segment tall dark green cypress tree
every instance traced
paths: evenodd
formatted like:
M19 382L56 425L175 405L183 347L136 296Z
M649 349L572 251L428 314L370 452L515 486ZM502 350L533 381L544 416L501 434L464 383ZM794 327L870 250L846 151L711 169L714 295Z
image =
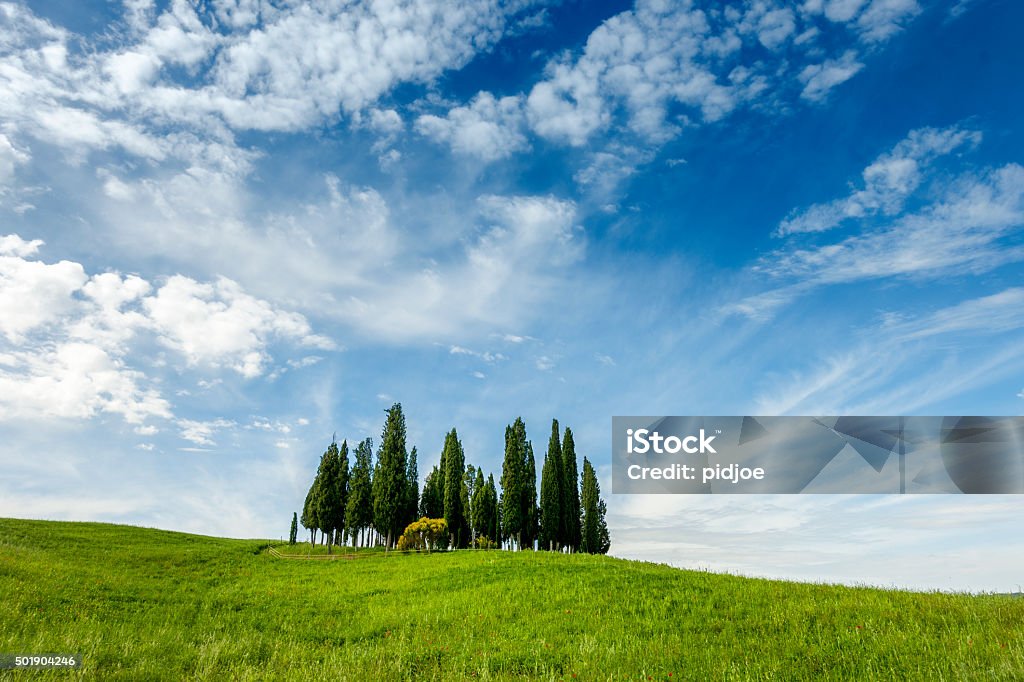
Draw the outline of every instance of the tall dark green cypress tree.
M417 448L414 446L410 452L406 475L406 501L403 513L404 517L402 524L402 529L409 524L417 520L417 514L419 503L420 492L419 488L417 454Z
M329 495L328 484L332 459L330 449L328 449L322 455L311 490L310 511L308 518L314 525L314 529L320 531L324 542L328 540L327 536L329 520L325 503L325 495Z
M303 506L303 513L300 521L303 527L310 531L310 542L311 546L315 544L315 535L317 526L316 521L314 503L313 503L316 484L315 479L307 493Z
M562 512L562 479L564 473L561 458L560 434L557 420L553 420L551 434L542 469L540 495L540 530L539 543L541 549L554 550L559 548L565 536L565 523Z
M337 510L336 528L339 535L338 544L346 544L347 524L347 506L350 483L349 449L346 440L344 440L339 451L339 457L337 483L339 500Z
M525 524L523 536L524 545L533 550L539 527L539 509L537 503L537 479L535 458L532 443L527 440L525 465L526 473L526 481L524 487L525 494L523 499Z
M346 525L355 540L362 530L365 544L365 532L373 523L372 489L373 451L372 439L366 438L356 447L353 466L350 479L350 487L346 510Z
M438 492L441 502L442 511L440 516L431 518L441 518L443 515L443 510L445 495L445 489L447 466L446 455L448 451L448 438L449 434L446 434L445 440L440 457L438 468L440 475L437 480Z
M581 500L578 486L579 478L576 459L575 445L571 429L566 426L561 451L562 463L564 470L562 496L562 515L565 522L563 542L570 547L572 551L578 550L581 542Z
M297 513L293 511L293 518L291 522L289 537L289 544L292 545L296 544L298 527Z
M464 468L462 489L463 495L463 508L468 536L470 546L474 533L472 520L473 518L473 497L476 481L476 474L477 470L474 465L467 463Z
M477 468L475 474L470 512L472 533L475 538L481 536L486 536L490 539L488 523L488 492L485 480L483 476L482 469Z
M610 536L606 521L607 505L603 499L599 499L598 508L598 542L597 553L602 554L607 554L611 545Z
M502 541L499 501L498 495L493 476L493 474L489 474L487 483L488 501L488 529L487 536L500 548Z
M581 496L583 515L582 524L581 551L589 553L598 553L600 546L600 528L599 517L600 493L595 471L588 460L584 458L583 462L582 483L582 492Z
M324 535L330 553L332 544L335 540L335 533L343 519L343 514L341 509L340 474L340 462L339 449L336 442L332 441L322 458L320 470L318 474L318 491L315 502L318 527Z
M442 459L445 463L444 488L444 515L452 542L452 548L464 548L468 546L469 534L465 510L464 478L465 468L463 448L454 427L446 438Z
M419 516L435 519L443 517L444 511L444 502L443 498L441 480L444 477L438 467L435 465L425 479L419 507Z
M387 412L372 489L373 493L373 514L375 529L385 538L385 547L392 547L402 529L398 527L402 519L402 512L406 499L405 485L408 454L406 448L406 424L400 403L395 403Z
M500 512L502 536L515 543L518 549L522 549L522 536L526 520L524 514L523 499L525 495L525 449L523 441L519 436L520 432L525 433L525 425L520 417L513 424L506 427L504 457L500 482L501 487Z

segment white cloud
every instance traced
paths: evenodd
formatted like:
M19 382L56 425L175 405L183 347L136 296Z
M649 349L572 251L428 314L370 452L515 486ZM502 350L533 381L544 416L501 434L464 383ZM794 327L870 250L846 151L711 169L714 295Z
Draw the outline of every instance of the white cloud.
M304 344L330 347L328 340L313 335L305 318L298 314L277 310L267 302L246 294L236 282L223 278L213 283L201 283L180 275L174 275L152 296L143 301L144 307L162 341L168 346L182 353L191 365L202 363L218 366L225 364L249 379L262 374L269 357L266 348L275 337L295 340Z
M628 128L647 140L664 141L677 132L677 127L665 119L670 103L680 103L698 112L707 121L717 120L736 106L737 95L732 87L721 82L710 64L703 60L704 41L713 30L704 12L686 7L667 8L653 2L639 2L635 9L612 17L592 32L580 57L574 61L555 62L549 68L549 77L533 86L527 100L527 114L533 130L543 137L581 146L592 134L609 126L617 107L625 108Z
M527 140L521 129L525 122L520 98L514 97L495 98L491 93L481 92L467 106L451 108L445 116L423 115L416 120L416 131L435 140L449 145L454 153L472 156L488 162L506 158L529 147Z
M165 344L181 352L188 364L227 365L247 377L258 375L269 357L267 346L278 339L302 345L330 346L328 340L313 334L304 316L283 311L244 292L236 283L223 278L208 285L176 274L153 294L150 283L138 276L105 273L89 276L81 264L65 260L52 264L34 258L42 242L9 235L0 238L0 418L53 417L84 419L107 413L121 415L127 423L140 424L148 417L171 418L170 406L144 372L128 364L136 336L153 334ZM140 427L139 435L150 435L149 427Z
M294 369L299 369L312 366L317 364L323 360L323 356L305 356L298 359L288 360L288 366Z
M0 368L0 420L21 418L52 417L85 419L105 413L120 414L127 423L139 423L148 417L170 417L170 406L155 389L143 389L144 374L125 368L123 362L96 345L77 342L67 342L46 347L12 353L14 366Z
M217 432L236 427L235 422L219 418L214 420L202 421L179 419L176 423L180 430L179 434L181 438L200 446L211 446L217 444L213 439Z
M981 141L981 133L954 127L944 129L924 128L913 131L890 151L880 156L863 171L863 186L846 197L822 204L817 204L792 214L779 224L777 235L782 236L793 233L825 231L837 226L847 219L861 218L876 214L893 215L902 210L905 201L921 184L930 165L937 159L965 146L975 146Z
M942 334L957 333L982 333L988 335L1024 328L1024 288L1013 287L991 295L968 300L939 310L925 317L907 321L895 321L885 326L885 331L904 341L917 340Z
M14 179L16 167L27 163L31 157L29 153L14 146L6 134L0 133L0 197L5 192L7 187Z
M829 0L823 4L824 15L831 21L836 22L848 22L852 20L866 3L866 0Z
M857 60L857 53L851 49L837 59L829 59L819 64L808 65L799 73L799 79L804 85L801 97L813 102L824 100L833 88L847 81L862 69L864 65Z
M853 77L863 67L858 54L895 34L921 10L913 0L844 0L823 4L806 3L799 9L770 0L752 0L741 10L735 7L700 9L691 4L639 0L634 8L609 18L590 34L580 55L561 54L549 62L544 76L525 95L525 116L531 131L545 139L579 147L609 128L627 131L645 144L663 144L686 127L719 120L741 106L755 102L767 108L782 108L795 87L805 101L822 101L833 88ZM476 141L487 140L496 146L495 157L528 144L521 136L520 97L504 97L507 108L494 107L495 97L480 92L469 106L455 106L446 116L424 115L420 131L466 150L477 149ZM791 41L823 61L810 64L783 51ZM822 13L841 29L823 32L815 17ZM769 58L750 52L756 48L766 48L773 53ZM461 131L467 138L460 142L456 136Z
M38 252L40 246L45 243L41 240L26 241L16 234L8 235L0 236L0 256L8 256L23 257L32 255Z
M796 17L792 9L788 7L777 7L767 2L759 1L751 4L744 16L739 28L741 33L752 33L756 35L760 43L765 47L772 50L779 48L793 35L796 29Z
M887 39L904 28L909 21L921 12L921 8L915 0L874 0L857 20L857 26L866 40L871 41L879 41Z
M272 421L264 417L254 417L249 425L245 427L246 429L259 430L269 432L274 432L284 434L290 433L292 429L289 425L276 420Z
M900 217L887 227L814 248L778 251L760 262L758 270L777 277L797 277L806 283L827 284L901 276L934 277L954 269L959 273L983 273L1005 263L1024 260L1024 248L1003 242L1003 238L1024 225L1024 166L1009 164L1000 168L979 173L964 173L947 187L939 199L918 212Z
M457 334L464 336L487 327L514 325L533 313L534 307L567 283L565 268L582 258L584 246L575 203L548 196L507 196L487 195L477 200L477 221L481 228L461 238L461 247L442 264L433 261L420 270L403 270L384 278L375 276L360 282L348 299L340 302L337 311L342 320L367 334L393 342L426 337L449 338ZM405 256L407 262L416 258L415 252Z
M456 355L465 355L481 359L485 362L490 363L506 359L504 355L500 353L492 353L488 351L480 352L476 351L456 345L449 347L449 354Z
M774 378L769 387L757 394L751 411L757 414L911 414L932 409L942 401L988 385L1024 368L1024 351L1019 339L1024 320L1015 309L1020 303L1020 293L1011 291L969 300L894 325L885 320L876 327L864 330L846 347L814 352L803 368ZM961 354L957 345L929 342L932 337L949 333L985 337L985 343L971 353ZM986 312L994 314L999 322L994 328L984 316Z
M3 238L0 253L9 255L0 255L0 331L10 342L20 342L28 332L58 319L77 305L71 296L82 287L88 279L81 264L65 261L49 264L34 260L27 260L19 254L30 255L39 247L40 241L25 242L14 234Z

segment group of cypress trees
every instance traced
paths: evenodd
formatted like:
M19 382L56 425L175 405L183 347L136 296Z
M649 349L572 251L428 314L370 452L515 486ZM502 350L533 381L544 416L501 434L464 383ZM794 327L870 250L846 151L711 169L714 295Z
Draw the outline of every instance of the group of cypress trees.
M498 522L497 493L492 474L485 481L482 469L466 464L464 451L455 427L446 435L439 462L426 477L418 513L429 518L444 518L448 527L451 545L456 548L465 548L484 538L490 543L497 543L500 535Z
M290 542L296 542L297 522L310 531L310 542L315 544L318 530L326 545L339 544L394 546L405 527L420 517L445 518L452 548L503 546L515 549L542 549L607 553L610 541L604 518L606 510L592 465L584 458L581 496L573 435L568 427L562 436L554 419L541 477L540 505L538 501L536 461L522 418L506 427L500 497L492 473L485 478L483 470L466 463L463 447L455 428L446 434L439 465L431 468L420 494L416 447L407 453L405 417L398 402L388 410L375 464L372 440L368 437L357 445L350 470L348 442L332 442L322 456L315 479L308 491L300 520L293 515Z

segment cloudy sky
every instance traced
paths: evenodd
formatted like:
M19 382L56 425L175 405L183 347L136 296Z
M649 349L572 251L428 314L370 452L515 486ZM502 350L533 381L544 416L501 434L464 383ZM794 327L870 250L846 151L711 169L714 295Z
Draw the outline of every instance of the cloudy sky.
M816 0L731 3L453 0L331 1L39 0L0 8L0 516L114 521L238 537L282 537L330 438L378 438L386 406L402 401L423 474L437 461L446 429L457 426L470 461L499 473L505 424L522 414L540 456L553 416L573 427L579 449L603 474L615 555L753 575L945 589L1016 590L1024 579L1024 499L1015 497L612 496L608 479L612 414L1020 414L1024 401L1024 98L1020 36L1024 6L1010 0Z

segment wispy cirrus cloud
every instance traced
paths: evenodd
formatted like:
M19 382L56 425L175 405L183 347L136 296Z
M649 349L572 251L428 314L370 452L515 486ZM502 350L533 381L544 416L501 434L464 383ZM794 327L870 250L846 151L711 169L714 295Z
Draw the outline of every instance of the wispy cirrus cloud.
M836 227L845 221L879 214L892 216L901 211L906 200L924 181L933 161L963 147L972 148L980 143L982 136L980 132L954 126L942 129L925 128L912 131L890 151L880 156L863 170L861 186L846 197L796 211L780 223L776 235L781 236L797 233L826 231Z
M971 298L918 315L886 314L872 326L863 326L840 347L817 352L789 374L778 378L757 396L754 409L760 414L908 414L970 389L988 384L1002 377L992 373L998 368L1007 371L1024 366L1024 348L1021 343L1024 320L1024 289L1012 287L995 293ZM942 339L985 338L984 346L962 354L957 352L957 344L941 343ZM920 366L929 367L935 371L917 371Z
M982 139L979 132L956 128L914 130L890 151L881 155L862 172L863 185L844 197L792 212L781 224L774 235L787 238L787 243L757 260L749 270L757 277L766 277L767 287L730 304L728 310L756 319L768 319L789 302L820 287L866 281L902 279L925 280L941 278L951 273L978 275L1024 259L1024 247L1018 238L1024 225L1024 167L1012 162L1001 166L953 171L934 167L937 160L961 148L974 149ZM859 226L858 232L834 240L816 236L842 226Z

